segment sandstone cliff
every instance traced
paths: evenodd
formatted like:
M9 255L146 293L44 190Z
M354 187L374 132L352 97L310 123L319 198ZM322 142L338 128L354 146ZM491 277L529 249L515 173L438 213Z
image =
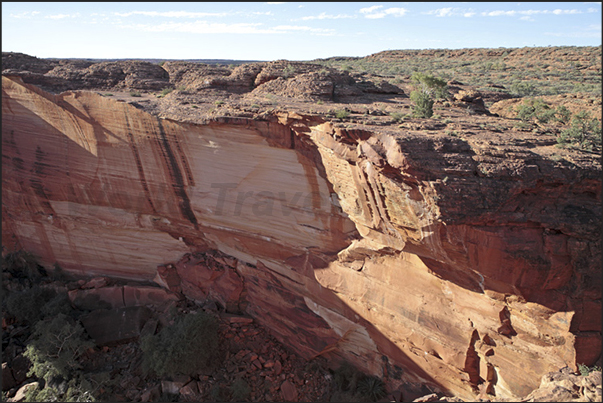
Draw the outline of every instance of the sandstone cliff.
M2 200L3 247L33 251L48 268L56 263L73 273L153 280L194 300L217 299L228 311L249 313L281 340L309 359L320 355L346 359L396 385L426 384L432 389L472 400L480 389L503 398L523 397L538 387L543 374L580 363L593 365L601 354L601 167L596 155L577 153L561 163L532 148L553 146L537 138L528 143L498 135L477 139L425 133L418 130L343 128L317 114L279 110L252 117L219 117L196 123L160 118L132 105L85 91L69 91L54 96L12 74L2 77ZM273 78L268 84L286 94L289 87ZM160 115L170 117L170 109L159 105Z

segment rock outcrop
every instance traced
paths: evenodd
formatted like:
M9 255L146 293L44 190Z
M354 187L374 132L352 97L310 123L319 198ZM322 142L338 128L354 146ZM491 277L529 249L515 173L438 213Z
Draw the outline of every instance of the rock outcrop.
M306 358L321 356L348 360L397 387L421 385L470 400L481 390L505 399L526 396L539 386L542 375L566 366L593 365L601 355L601 164L594 156L576 157L573 164L559 164L504 138L481 142L443 135L425 135L393 129L376 132L337 126L317 115L276 111L258 118L224 117L197 124L158 118L136 107L85 91L69 91L54 96L12 74L3 76L2 241L7 250L24 249L35 253L48 268L57 263L65 270L83 275L155 281L167 289L201 302L211 297L231 312L245 312ZM245 87L258 70L246 77L242 69L233 86ZM272 85L286 94L287 84L276 77L258 86ZM329 92L307 85L308 94L322 96ZM296 392L287 386L282 395L294 396ZM300 76L321 74L310 70Z

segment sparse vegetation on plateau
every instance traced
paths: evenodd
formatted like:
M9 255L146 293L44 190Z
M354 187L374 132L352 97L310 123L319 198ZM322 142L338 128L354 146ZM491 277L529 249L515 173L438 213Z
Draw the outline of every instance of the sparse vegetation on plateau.
M414 104L413 113L415 117L422 118L430 118L433 114L433 106L434 102L429 95L420 91L415 90L411 92L410 97L411 100Z
M443 98L447 97L447 85L445 81L428 74L414 72L411 79L415 88L410 95L411 100L414 104L413 113L415 117L424 118L429 118L433 116L433 111L434 99Z
M438 49L420 50L394 50L381 52L362 58L355 57L319 59L311 62L333 68L364 73L377 74L390 77L394 83L407 80L414 72L426 72L446 80L455 80L465 84L498 92L521 96L552 95L581 92L601 94L601 47L558 46L552 47L482 49L469 49L447 50ZM493 82L502 87L489 87ZM572 61L581 59L583 62Z
M350 112L346 110L338 110L336 111L335 112L335 116L339 119L344 119L350 116Z
M164 88L158 96L159 98L163 97L167 95L173 91L173 88Z

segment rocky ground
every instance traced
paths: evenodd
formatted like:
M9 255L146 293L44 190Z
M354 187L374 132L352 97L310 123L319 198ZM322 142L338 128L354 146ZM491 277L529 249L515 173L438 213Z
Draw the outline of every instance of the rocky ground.
M172 298L170 294L161 294L165 297L145 306L153 313L132 335L116 324L109 333L108 339L84 352L79 359L85 374L105 374L104 381L96 385L92 394L97 401L129 401L138 402L171 401L197 402L206 401L367 401L342 390L336 379L338 375L321 356L308 362L280 343L250 317L225 313L219 304L209 300L201 306L189 300ZM176 317L202 311L218 318L220 342L218 360L196 374L171 377L157 377L144 370L139 338L149 333L153 334L173 323ZM38 387L45 382L27 374L31 364L23 354L24 348L31 336L31 327L3 311L3 353L2 376L3 401L24 401L28 388ZM520 401L601 401L601 372L594 370L578 374L566 368L543 377L541 387ZM68 290L73 306L86 315L86 303L77 296L83 292L88 296L95 295L105 302L114 303L103 290L110 290L124 283L105 277L69 281L41 280L41 286L59 290ZM398 402L464 401L453 396L446 396L418 391L405 395L398 390L388 392L380 401ZM28 285L4 272L3 285L5 292L16 292L26 289ZM129 282L127 286L144 293L150 285ZM123 308L92 310L88 315L101 311L113 312L117 315L123 314ZM480 401L498 401L484 393ZM97 334L94 325L85 325L91 334Z
M166 298L156 304L146 304L152 313L149 319L132 333L125 327L116 326L108 333L103 333L103 342L98 336L96 346L87 350L80 358L85 373L105 373L109 377L93 393L98 400L110 401L231 401L233 392L232 385L235 380L242 379L249 388L245 396L245 401L328 401L333 391L333 377L323 359L319 357L311 362L304 360L276 340L264 329L256 324L251 317L230 314L226 314L219 304L209 301L202 307L188 300ZM142 351L139 344L139 337L149 333L153 334L173 322L176 317L198 311L203 311L219 319L219 358L211 366L192 376L160 378L144 372L142 365ZM4 311L3 321L3 396L10 401L20 401L24 396L23 392L27 385L40 380L26 374L32 363L23 355L24 348L31 335L31 328L27 323L19 322ZM66 282L48 280L41 283L43 287L68 290L82 316L102 312L114 312L116 316L123 314L125 310L118 308L88 311L84 303L72 295L84 289L87 295L100 295L104 302L116 303L107 298L103 290L114 289L119 283L106 277ZM14 281L5 273L4 288L10 293L25 289L19 281ZM132 288L149 289L148 285L129 283ZM87 329L94 335L99 334L92 324L86 324Z

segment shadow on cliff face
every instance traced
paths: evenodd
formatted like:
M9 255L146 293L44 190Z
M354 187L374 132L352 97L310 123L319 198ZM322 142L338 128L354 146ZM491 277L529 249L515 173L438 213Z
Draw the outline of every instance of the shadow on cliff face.
M183 239L194 252L208 252L203 242L195 242L195 238L203 239L206 234L222 237L223 252L237 254L236 248L247 247L233 269L242 277L245 287L241 294L246 301L244 309L271 330L276 337L308 359L321 355L349 361L391 381L397 382L411 374L416 383L407 385L406 393L420 395L425 391L420 384L425 383L435 390L447 391L371 323L363 319L334 293L317 282L313 271L326 265L345 244L339 239L331 252L318 257L310 253L298 255L303 249L295 246L278 251L277 243L249 233L216 229L209 222L190 220L194 206L182 202L182 194L191 195L196 168L183 168L184 151L173 144L179 140L171 124L161 129L148 127L159 123L154 118L133 122L134 116L119 112L123 105L111 112L112 125L121 118L125 123L119 133L96 118L93 104L81 109L75 106L87 101L78 98L67 100L68 95L53 96L27 86L36 106L15 99L3 89L3 201L9 214L3 215L3 240L9 231L18 238L19 247L30 250L51 266L55 261L67 270L87 275L94 266L107 267L119 254L83 256L83 241L75 236L75 226L82 226L96 232L93 249L118 248L109 238L118 237L124 226L134 225L135 230L144 231L144 223L129 223L131 217L154 216L169 223L150 225L156 230L169 231L171 239ZM318 189L319 182L326 186L324 171L319 168L317 178L313 167L320 161L310 143L291 137L291 129L276 130L276 144L284 149L299 149L299 158L293 163L302 165L302 174L311 182L308 200L296 205L288 204L290 217L309 224L299 229L312 233L324 231L304 217L315 214L314 205L331 205L332 197L327 187ZM327 230L332 226L343 234L355 227L350 222L325 214L320 220ZM252 256L254 252L289 261L279 270L264 258ZM163 249L171 247L159 239L139 239L150 249ZM148 152L159 154L159 167L149 167ZM136 277L136 272L118 269L111 275ZM215 274L197 278L203 285L216 279ZM140 133L140 125L146 126L147 139L133 136ZM156 178L164 178L173 186L158 186ZM231 238L242 239L250 238L239 244L227 245ZM226 293L228 286L212 289L213 294ZM241 210L236 220L246 220L245 209ZM167 262L164 258L151 256L156 264ZM318 311L336 321L329 323L319 315ZM134 244L122 244L121 248L140 248ZM166 203L158 205L158 190ZM181 290L190 297L192 287ZM266 223L276 217L259 217ZM123 266L121 261L113 261L114 266ZM312 311L307 304L317 303ZM282 134L290 140L278 140ZM174 250L171 255L185 253ZM148 143L156 144L149 150Z

